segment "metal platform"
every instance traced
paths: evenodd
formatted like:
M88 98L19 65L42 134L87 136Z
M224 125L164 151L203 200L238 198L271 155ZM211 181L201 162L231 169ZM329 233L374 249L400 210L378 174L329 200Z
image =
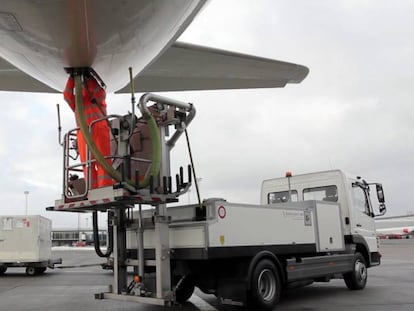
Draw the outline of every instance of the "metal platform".
M174 179L176 186L173 191L173 180L171 176L170 153L178 139L185 133L191 161L192 157L186 128L195 116L195 107L191 104L148 93L141 96L138 106L143 117L137 118L134 111L134 100L132 112L125 116L112 115L97 120L88 125L89 129L80 127L82 134L91 136L94 123L104 121L110 124L112 138L111 155L96 155L93 144L89 146L86 161L79 162L77 143L78 129L73 129L65 135L63 146L64 150L63 171L63 189L61 198L55 201L55 205L46 209L50 211L73 212L93 212L95 218L98 211L106 211L111 212L110 227L113 232L113 282L107 292L95 295L97 299L109 299L140 302L164 306L172 304L175 300L174 290L171 284L169 232L170 217L168 215L167 204L178 202L178 197L187 192L191 185L192 175L196 180L193 165L188 165L188 180L184 181L184 170L181 166ZM142 223L141 205L155 207L152 219L154 232L155 258L145 258L143 235L145 228ZM116 183L111 186L94 188L91 175L97 165L104 166L111 166L105 170ZM126 239L127 230L136 230L138 243L136 258L128 258ZM146 275L145 271L148 267L155 272L147 291ZM131 280L127 270L128 266L133 266L135 277ZM137 219L129 218L134 210L139 211ZM154 104L147 108L149 102ZM100 254L99 246L96 253Z

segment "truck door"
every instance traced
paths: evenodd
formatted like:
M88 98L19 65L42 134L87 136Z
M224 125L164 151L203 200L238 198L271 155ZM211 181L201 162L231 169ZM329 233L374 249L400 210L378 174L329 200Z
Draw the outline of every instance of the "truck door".
M369 250L371 252L377 251L377 243L375 226L374 217L373 219L374 214L372 208L369 195L369 186L363 184L359 182L352 183L351 192L352 204L353 208L352 213L352 230L353 234L362 236L368 244Z

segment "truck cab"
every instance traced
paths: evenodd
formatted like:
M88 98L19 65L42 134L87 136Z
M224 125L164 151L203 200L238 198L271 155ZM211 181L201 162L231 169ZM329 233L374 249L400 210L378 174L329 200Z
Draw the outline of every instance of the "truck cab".
M380 260L374 217L385 214L385 206L382 185L378 183L368 183L360 177L347 174L340 170L331 170L298 175L293 175L287 172L286 177L264 180L261 189L261 205L306 201L311 200L333 202L339 204L340 209L342 229L346 244L364 245L366 249L366 255L370 266L379 264ZM378 213L374 211L373 203L371 202L370 191L374 184L376 190L379 204Z

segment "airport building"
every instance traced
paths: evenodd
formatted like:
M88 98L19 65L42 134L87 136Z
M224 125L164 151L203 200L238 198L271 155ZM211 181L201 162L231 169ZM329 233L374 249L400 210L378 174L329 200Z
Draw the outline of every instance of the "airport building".
M52 230L52 246L62 246L85 245L93 245L94 241L93 236L93 230L90 228L56 228ZM99 229L98 231L100 243L101 246L106 246L107 240L107 229Z

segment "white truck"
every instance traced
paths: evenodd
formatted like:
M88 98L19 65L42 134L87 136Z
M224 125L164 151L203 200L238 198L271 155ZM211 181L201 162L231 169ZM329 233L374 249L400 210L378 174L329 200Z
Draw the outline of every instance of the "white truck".
M39 215L8 215L6 216L0 216L0 275L3 275L9 267L25 267L27 275L32 276L44 273L48 268L54 268L54 265L62 263L62 259L52 259L51 242L51 221L48 219Z
M305 285L315 282L326 282L334 278L343 277L348 288L354 290L364 289L367 281L367 268L380 264L380 255L373 217L374 213L369 194L369 185L360 178L349 176L337 170L286 177L263 181L260 205L229 203L222 199L211 199L203 201L203 212L197 216L197 205L190 205L170 207L169 212L171 219L169 230L170 259L173 283L179 284L175 294L178 301L183 302L191 296L195 285L206 293L212 293L218 296L223 303L241 305L252 304L258 309L272 309L277 302L282 288ZM144 231L144 249L149 252L155 249L156 240L154 226L151 222L154 210L143 211ZM127 235L127 247L131 256L138 249L136 229L130 228ZM382 187L377 184L380 201L383 201ZM154 278L148 273L150 280Z
M379 214L385 214L384 196L381 184L369 184L359 177L351 177L337 170L266 180L262 185L260 205L231 203L219 198L207 199L197 204L176 206L172 205L190 186L193 180L198 181L191 163L186 181L182 167L175 177L175 188L171 179L169 155L176 141L185 130L195 114L194 105L151 94L144 94L138 105L144 118L136 119L116 116L110 121L118 148L113 157L113 166L122 173L122 178L114 186L92 189L82 174L82 166L88 167L89 162L72 164L70 153L75 130L65 135L64 180L63 196L48 210L77 212L94 211L94 228L97 228L97 212L110 210L110 227L113 238L106 254L101 253L97 242L97 253L106 257L113 250L114 281L107 292L97 294L96 299L114 299L164 305L185 302L192 294L195 286L205 293L214 294L225 304L247 306L253 310L272 310L277 303L282 289L343 277L348 288L355 290L363 289L367 281L367 268L381 264L374 220L376 214L370 199L370 185L375 185L379 204ZM142 183L141 172L152 170L148 184ZM158 164L161 169L154 175L152 168ZM177 129L173 134L167 130L172 124ZM156 103L148 109L148 101ZM148 205L150 209L142 209L142 205ZM133 274L128 271L128 267L133 267Z

